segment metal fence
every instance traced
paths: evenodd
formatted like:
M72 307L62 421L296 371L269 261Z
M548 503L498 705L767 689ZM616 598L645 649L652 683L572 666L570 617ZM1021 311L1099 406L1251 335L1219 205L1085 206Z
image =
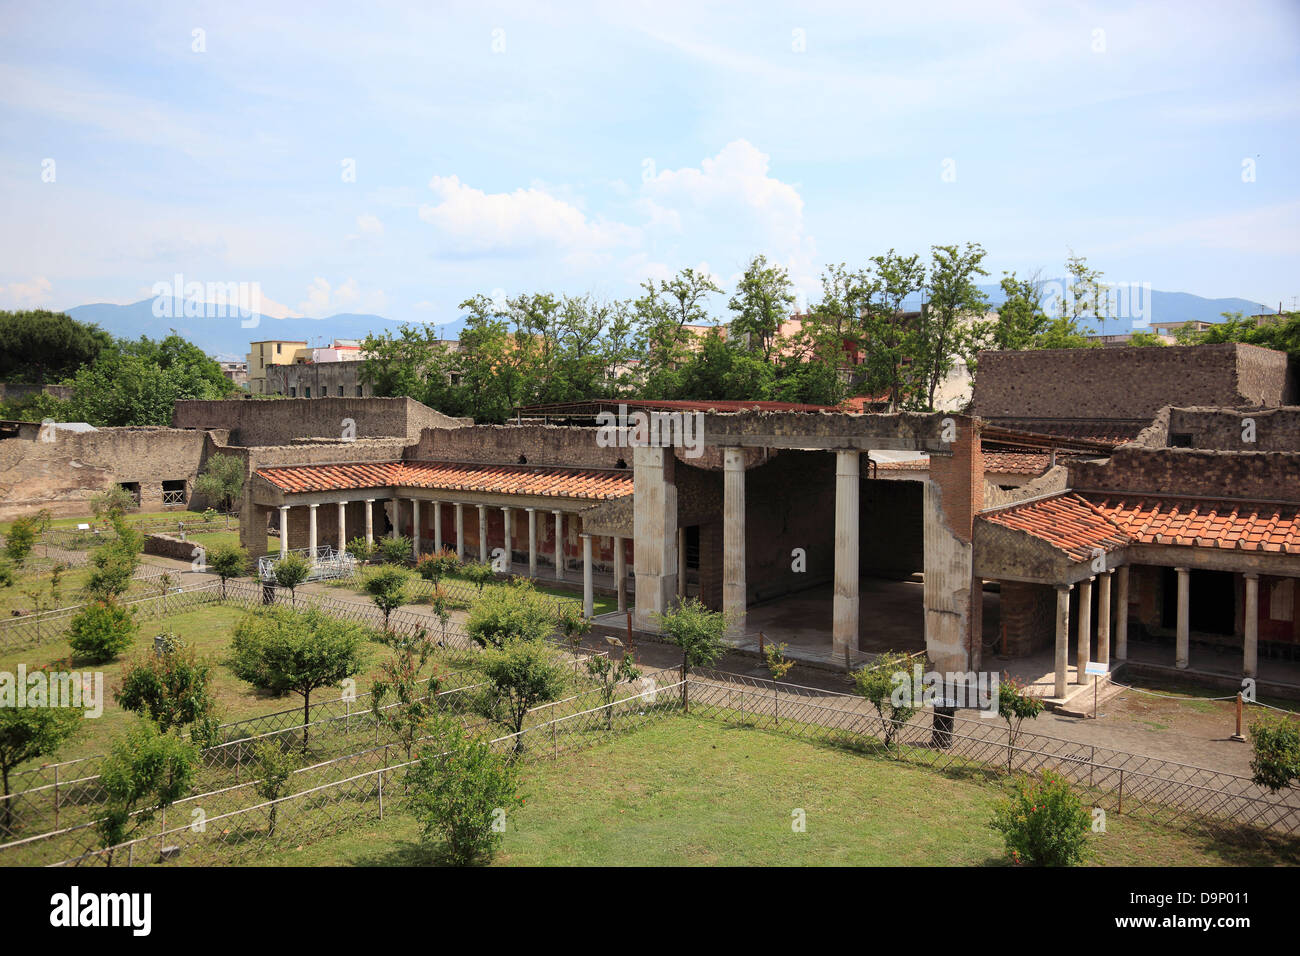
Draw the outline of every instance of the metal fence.
M1079 786L1093 806L1169 826L1192 828L1216 827L1234 831L1249 840L1300 836L1300 789L1292 787L1275 794L1239 775L1047 736L1022 729L1012 741L1005 720L954 715L950 725L924 710L905 723L885 721L863 697L708 670L691 673L687 688L691 713L873 751L898 759L947 771L986 778L1051 770ZM893 731L890 746L884 744L887 728Z
M357 567L357 562L354 556L346 551L336 551L332 545L323 545L312 548L293 549L259 557L257 563L257 577L265 583L272 583L275 579L275 564L287 554L299 555L310 562L311 568L307 580L329 580L355 576Z

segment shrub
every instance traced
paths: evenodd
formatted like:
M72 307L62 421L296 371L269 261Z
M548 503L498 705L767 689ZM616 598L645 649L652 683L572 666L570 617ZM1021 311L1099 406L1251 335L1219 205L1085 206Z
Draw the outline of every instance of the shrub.
M894 692L897 685L894 676L900 672L907 674L911 671L912 662L907 654L900 652L886 652L879 655L875 663L854 673L855 690L874 706L882 722L884 742L889 747L900 730L917 712L919 702L911 700L911 695L906 696L902 702L895 699Z
M116 536L97 549L92 558L93 567L84 590L99 601L107 601L118 597L126 591L139 566L143 542L142 534L130 526L118 515L113 518Z
M245 549L235 544L220 544L206 554L207 567L219 576L221 582L222 598L226 596L226 583L228 579L240 577L248 572L250 564L249 555Z
M553 647L543 642L534 640L513 640L500 647L487 647L480 656L478 666L493 691L487 699L486 716L502 723L515 738L515 753L521 753L524 748L523 728L529 709L559 699L569 683L570 672Z
M377 549L373 541L363 536L352 538L346 545L346 551L362 564L371 560Z
M1082 862L1087 852L1086 841L1090 825L1090 814L1064 779L1049 771L1044 771L1040 779L1029 781L1022 785L1016 797L1000 802L990 826L1003 834L1007 852L1015 863L1034 866L1068 866Z
M149 720L142 720L127 736L115 742L100 769L100 784L105 794L105 812L95 825L104 847L111 847L124 842L153 819L155 814L187 794L191 789L199 757L197 748L175 736L162 733ZM105 857L108 865L112 863L112 852Z
M481 593L485 585L495 580L496 572L489 563L476 562L465 565L463 571L464 575Z
M312 563L301 555L291 552L286 554L273 564L272 571L277 585L289 589L291 594L291 603L296 604L296 588L306 581L311 572Z
M162 655L152 654L133 660L127 665L120 688L115 694L115 700L125 709L148 717L156 723L162 732L190 726L193 738L207 744L215 742L218 724L215 700L211 688L212 666L209 661L198 658L192 649L174 647Z
M389 621L391 612L405 604L408 599L406 588L410 578L408 571L396 566L386 565L369 572L363 580L363 588L383 614L385 632L389 632Z
M484 740L469 738L459 726L446 722L435 743L439 753L423 757L407 776L411 791L410 806L421 827L421 840L428 847L437 851L444 862L461 865L483 862L490 858L501 838L507 813L524 803L518 792L518 766L495 752Z
M470 610L466 623L467 632L474 641L484 647L501 647L511 640L540 641L552 634L556 626L554 605L546 597L530 589L524 589L502 585L488 588Z
M445 548L439 552L422 555L416 566L416 570L422 578L437 584L443 577L453 574L459 568L461 563L454 551Z
M14 568L12 564L5 558L0 558L0 587L9 587L13 585L16 579Z
M1254 783L1276 792L1289 786L1293 780L1300 780L1300 723L1285 717L1269 720L1262 720L1251 725L1253 755L1251 765Z
M677 607L657 616L657 623L664 638L682 649L683 655L681 667L683 709L689 710L687 675L690 667L708 666L716 662L726 650L725 636L729 622L725 613L710 610L697 598L688 598Z
M73 650L80 656L94 663L111 661L131 646L139 627L131 611L113 602L99 601L80 611L71 621L69 631L69 642Z
M404 564L411 558L413 546L411 538L404 536L385 538L380 541L378 547L382 562L389 564Z
M124 488L119 485L115 485L92 497L91 501L92 511L95 518L107 525L113 523L127 512L137 507L134 497Z

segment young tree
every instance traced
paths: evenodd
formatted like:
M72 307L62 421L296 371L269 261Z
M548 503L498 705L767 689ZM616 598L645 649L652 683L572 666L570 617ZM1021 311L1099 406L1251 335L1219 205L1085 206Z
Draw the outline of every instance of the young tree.
M1007 675L999 683L998 714L1008 724L1008 755L1007 770L1011 772L1016 739L1019 735L1023 721L1027 719L1036 719L1044 708L1043 700L1029 693L1023 684Z
M908 721L918 712L920 702L911 700L910 696L900 702L893 696L896 685L894 675L898 673L910 674L912 662L907 654L900 652L886 652L879 655L873 664L856 672L854 676L855 687L858 693L874 706L881 720L885 746L889 748Z
M390 630L390 616L392 612L406 603L409 597L407 588L410 578L409 573L402 568L392 565L386 565L375 569L365 576L363 583L364 590L383 614L385 634Z
M6 840L15 834L10 793L10 772L29 760L54 755L82 726L83 712L69 708L53 707L28 707L0 706L0 780L5 798L0 813L0 833Z
M217 454L210 458L194 483L194 490L209 500L217 503L222 511L228 512L232 510L235 502L242 498L244 482L244 464L242 460L232 455Z
M149 718L164 733L189 727L191 739L208 746L215 742L219 722L212 686L212 663L198 657L192 648L176 646L163 654L150 654L133 659L126 664L121 686L115 693L115 700L125 709Z
M155 815L186 795L192 787L199 758L197 747L175 736L163 733L148 720L141 720L126 736L116 741L101 766L99 783L105 795L105 812L95 825L104 847L109 850L105 860L111 867L114 847L129 840L135 832L154 819Z
M416 571L423 579L431 582L436 586L443 577L454 574L462 563L453 550L445 548L438 552L422 555L416 565Z
M775 265L769 265L764 255L753 257L739 281L736 293L728 304L735 316L730 325L732 335L744 342L748 351L760 354L765 362L770 361L782 322L788 318L796 300L787 270Z
M379 665L379 673L372 685L372 706L377 722L391 731L403 747L407 761L411 760L415 744L429 733L438 712L434 700L443 680L435 667L427 676L424 669L435 647L422 629L414 639L400 640L390 637L388 642L396 654Z
M277 823L278 800L283 794L286 785L295 771L299 769L301 762L292 752L282 748L274 741L265 741L255 746L253 753L259 779L255 785L256 792L265 800L271 802L268 812L268 839L274 837Z
M1109 313L1109 293L1102 281L1103 273L1088 266L1086 258L1071 252L1067 259L1066 266L1068 276L1064 302L1061 309L1062 317L1068 317L1070 330L1082 335L1084 330L1081 324L1086 317L1097 320L1099 333L1104 335L1104 325Z
M553 647L541 641L514 639L499 647L489 646L480 655L478 666L492 692L485 700L484 716L502 723L515 738L514 753L522 753L524 749L523 727L530 709L558 699L569 684L570 673Z
M16 567L21 567L30 555L33 549L36 538L36 521L31 517L21 517L13 521L5 537L3 554Z
M639 679L642 675L641 670L635 666L635 661L631 654L625 652L617 663L609 655L596 655L588 658L585 663L585 668L589 676L597 683L605 710L605 721L606 729L612 729L613 712L612 707L614 696L620 683L629 683Z
M529 587L501 585L488 588L474 604L465 623L468 634L479 646L500 648L512 640L541 641L555 632L557 623L557 612L553 601Z
M93 566L84 590L93 598L105 602L113 601L127 591L140 563L140 555L143 548L143 537L141 533L128 525L119 514L112 519L115 532L114 537L96 549L90 560Z
M729 622L726 613L709 610L697 597L682 601L678 606L657 616L656 623L666 641L681 648L683 653L681 668L683 710L689 712L688 676L689 668L709 666L715 663L726 651L725 636Z
M250 559L247 551L238 545L228 543L218 545L206 554L207 567L220 577L222 600L226 598L226 584L229 579L241 577L249 572Z
M1037 272L1023 280L1017 279L1015 272L1005 273L1000 283L1005 300L997 309L997 318L992 331L992 347L999 350L1022 350L1033 348L1044 333L1051 321L1043 308L1043 285Z
M358 625L336 619L316 609L300 612L271 605L249 613L236 625L228 664L237 677L274 694L296 693L303 697L303 751L307 750L309 742L310 696L318 688L336 686L359 672L363 665L364 632Z
M484 586L496 579L496 572L489 563L475 562L465 564L462 571L465 577L482 594Z
M289 590L291 594L291 604L296 607L296 588L305 582L311 574L312 564L308 559L299 554L291 552L285 554L272 565L272 572L277 585Z
M124 488L120 485L114 485L91 497L92 513L96 520L105 527L109 527L131 510L137 507L134 497Z
M113 602L98 601L80 611L70 622L68 640L73 650L81 657L91 662L100 663L113 660L132 645L138 630L138 625L131 611Z
M495 753L485 740L469 738L461 727L451 721L443 721L432 751L409 771L407 780L411 790L410 806L421 827L421 840L427 847L438 850L442 861L454 865L469 865L489 859L501 837L504 816L524 803L518 792L519 764Z
M774 684L779 684L785 677L794 665L795 661L786 657L785 652L788 647L787 643L768 643L764 650L764 659ZM774 687L774 721L779 726L779 690Z
M412 540L408 537L400 535L396 537L382 538L378 545L378 551L384 564L405 565L410 558L413 548Z

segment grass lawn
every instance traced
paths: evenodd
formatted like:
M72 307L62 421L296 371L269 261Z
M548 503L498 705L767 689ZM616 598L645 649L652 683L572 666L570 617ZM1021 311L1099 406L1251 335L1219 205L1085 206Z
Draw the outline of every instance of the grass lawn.
M987 826L1002 787L762 731L730 726L715 721L672 717L591 750L527 767L524 773L525 806L512 815L496 864L505 865L1005 865L1001 837ZM1103 865L1235 865L1283 863L1269 854L1111 814L1107 833L1090 836L1095 863ZM396 811L386 819L307 846L270 852L253 862L258 865L411 865L425 861L417 846L418 827L410 816ZM806 813L806 833L792 831L792 811Z
M535 590L540 593L571 601L581 602L582 596L580 591L549 586L536 579L532 582ZM606 595L596 592L594 596L593 605L594 614L598 615L618 609L615 595ZM364 590L355 579L345 578L325 582L328 586L347 590L365 596ZM444 581L450 581L473 591L475 587L466 577L458 574L444 576ZM423 597L410 602L416 604L429 603Z
M128 523L132 524L163 519L170 521L193 521L202 519L202 513L197 512L172 510L156 512L130 512L125 516ZM95 518L90 513L82 516L60 517L51 519L49 528L69 529L74 528L80 523L94 524ZM0 524L0 533L7 533L12 521ZM237 519L231 518L232 524L237 525Z
M229 531L211 531L192 534L187 534L187 540L210 550L219 545L225 544L239 546L240 542L239 532L237 528ZM267 552L271 554L278 554L279 546L279 538L267 535Z
M12 610L19 609L30 612L36 607L25 591L36 590L43 601L51 602L50 588L51 574L47 571L33 573L20 571L12 585L0 588L0 616L9 617ZM60 577L58 606L63 607L83 603L84 598L81 593L92 570L89 566L65 570Z
M119 687L125 662L133 654L152 653L154 634L166 632L174 633L200 654L219 662L214 669L214 689L223 723L302 706L302 698L295 694L277 698L259 691L235 677L221 661L227 655L233 628L245 612L234 607L208 606L160 620L142 622L133 648L115 661L101 665L92 665L70 659L73 652L67 642L62 640L15 652L0 653L0 671L15 672L20 661L30 668L50 664L61 670L98 670L104 673L104 712L101 717L84 721L84 729L53 759L62 760L105 752L111 740L121 734L136 717L118 707L112 693ZM369 689L373 668L387 651L378 644L367 644L368 665L357 678L359 694ZM339 696L337 689L323 689L313 694L313 700L325 700ZM50 762L50 758L41 758L40 763Z

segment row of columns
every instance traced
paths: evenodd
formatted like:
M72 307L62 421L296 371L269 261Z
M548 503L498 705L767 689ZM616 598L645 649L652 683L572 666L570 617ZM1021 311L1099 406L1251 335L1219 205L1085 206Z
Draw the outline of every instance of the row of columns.
M1115 657L1119 660L1127 659L1127 636L1129 593L1129 568L1125 566L1099 575L1098 606L1098 662L1109 664L1111 624L1111 576L1116 576L1118 613L1115 617ZM1247 677L1257 677L1258 652L1259 574L1244 573L1245 592L1243 648L1243 674ZM1176 586L1175 666L1181 670L1189 667L1190 645L1190 567L1176 567ZM1055 675L1055 696L1064 697L1066 691L1068 663L1069 594L1074 585L1057 585L1057 596ZM1091 590L1093 577L1079 583L1079 618L1076 636L1076 684L1083 684L1091 650Z
M594 565L592 535L583 532L583 595L584 615L590 618L594 611ZM614 571L618 611L625 611L627 606L626 561L623 537L613 536L615 563ZM524 508L528 515L528 555L529 577L536 577L538 565L537 532L537 508ZM555 580L564 580L563 530L564 512L554 509L555 531ZM489 555L487 532L487 505L479 504L479 561L487 563ZM464 503L455 501L456 557L464 560ZM507 562L512 564L513 510L512 506L502 506L504 521L504 542ZM308 507L308 547L313 556L318 548L317 517L318 503L310 503ZM413 520L412 549L414 559L420 555L420 499L412 498ZM337 506L338 549L346 549L346 501L338 501ZM280 505L280 552L282 556L288 552L288 535L289 505ZM433 502L434 551L442 550L441 500ZM374 541L373 505L377 499L364 499L366 538ZM397 538L398 522L394 520L390 536Z

